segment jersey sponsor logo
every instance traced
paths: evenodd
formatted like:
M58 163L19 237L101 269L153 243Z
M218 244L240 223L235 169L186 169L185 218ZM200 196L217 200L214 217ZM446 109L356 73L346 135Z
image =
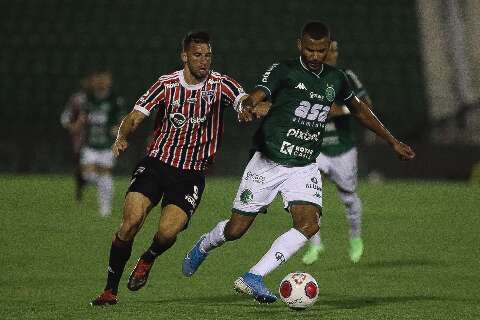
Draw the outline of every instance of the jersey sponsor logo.
M199 190L198 188L195 184L193 188L193 192L190 196L190 194L185 195L185 200L186 200L192 205L193 209L197 206L197 201L199 198L199 194L198 196ZM190 211L193 212L193 210Z
M294 87L297 89L303 90L307 90L306 85L305 87L304 83L300 82Z
M263 184L265 183L265 177L255 173L253 173L250 171L248 171L246 176L245 179L246 181L250 180L256 183Z
M312 92L310 92L310 98L313 99L323 100L324 98L324 96L323 95Z
M186 122L186 119L184 115L180 113L174 113L169 115L169 119L173 126L178 129L184 126Z
M240 196L240 200L243 204L247 204L251 202L253 199L253 194L249 189L245 189L241 192Z
M264 74L263 73L262 79L261 81L265 83L268 82L268 79L271 73L279 64L280 63L275 63L268 69L267 70Z
M179 86L179 82L175 82L173 83L169 83L165 84L165 88L169 89L174 88Z
M208 82L208 84L213 85L218 84L221 82L218 80L209 79Z
M212 104L214 100L215 96L215 91L213 90L205 90L207 91L202 91L201 94L202 99L209 104Z
M196 103L197 99L198 98L192 97L190 98L189 99L188 97L187 102L192 104Z
M327 86L325 90L325 94L326 98L329 102L333 102L335 98L335 91L333 87L333 86L327 84Z
M174 113L169 115L169 119L173 126L178 129L183 127L187 122L191 124L200 124L206 121L206 116L200 117L195 117L189 118L187 119L183 114L179 113Z
M317 185L319 184L313 183L309 183L304 186L308 189L313 189L317 191L321 191L322 190L321 186Z
M320 133L311 133L307 131L303 131L299 129L291 128L290 128L287 133L286 137L293 137L300 140L307 141L314 141L318 142L319 140Z
M298 146L293 144L286 141L283 141L280 151L281 153L307 159L311 159L313 155L313 150L302 146Z

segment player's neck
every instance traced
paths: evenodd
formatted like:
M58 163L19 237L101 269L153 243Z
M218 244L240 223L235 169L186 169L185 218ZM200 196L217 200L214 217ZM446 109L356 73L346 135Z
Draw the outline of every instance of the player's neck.
M190 71L187 66L183 70L183 74L185 82L189 85L194 85L198 84L202 82L206 79L206 77L200 78L195 77Z

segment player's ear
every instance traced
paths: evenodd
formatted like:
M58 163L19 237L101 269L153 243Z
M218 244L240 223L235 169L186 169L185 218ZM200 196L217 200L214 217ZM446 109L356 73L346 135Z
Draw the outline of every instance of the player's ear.
M182 51L180 56L182 61L184 64L187 63L187 53L184 51Z
M297 47L300 52L301 52L302 47L301 40L302 39L297 39Z

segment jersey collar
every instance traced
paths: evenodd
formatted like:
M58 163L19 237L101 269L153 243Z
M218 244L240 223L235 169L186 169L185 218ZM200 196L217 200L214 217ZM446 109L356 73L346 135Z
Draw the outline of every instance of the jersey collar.
M306 65L303 63L302 58L300 55L299 60L301 65L303 69L304 69L308 72L314 75L315 75L318 79L319 75L323 72L324 66L322 62L321 70L317 73L314 72L308 69Z
M186 83L184 76L184 69L183 69L179 71L179 81L182 86L187 89L192 90L198 90L202 88L209 77L208 75L202 82L201 82L197 84L193 85Z

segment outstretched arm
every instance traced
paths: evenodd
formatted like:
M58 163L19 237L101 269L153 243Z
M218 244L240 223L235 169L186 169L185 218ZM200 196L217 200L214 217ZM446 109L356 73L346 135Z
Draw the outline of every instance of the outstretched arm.
M115 141L112 146L112 150L115 157L119 157L120 153L126 150L128 146L128 139L131 134L136 130L138 126L147 116L140 111L134 110L126 115L123 119L118 130L117 136Z
M352 115L355 116L360 123L375 133L392 146L395 151L401 160L412 160L415 156L415 152L407 145L397 140L379 120L366 104L358 99L357 97L352 97L354 98L350 99L347 105Z

